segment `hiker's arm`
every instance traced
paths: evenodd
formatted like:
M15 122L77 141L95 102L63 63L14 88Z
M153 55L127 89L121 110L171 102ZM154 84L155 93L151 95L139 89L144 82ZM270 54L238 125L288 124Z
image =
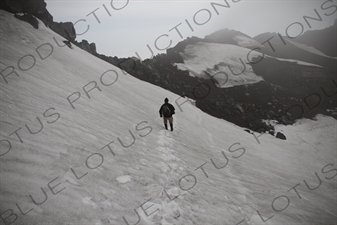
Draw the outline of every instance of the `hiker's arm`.
M159 111L160 118L161 116L162 118L162 107L163 107L162 105Z
M172 114L175 114L175 109L173 105L171 103L171 108L173 112Z

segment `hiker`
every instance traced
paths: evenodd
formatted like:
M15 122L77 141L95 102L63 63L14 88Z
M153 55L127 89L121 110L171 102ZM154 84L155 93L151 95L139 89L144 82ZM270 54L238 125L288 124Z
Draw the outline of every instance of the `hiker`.
M173 119L172 115L175 114L175 109L173 105L169 103L168 103L169 101L166 97L164 101L165 102L161 107L159 111L160 117L164 117L164 124L166 129L168 129L167 125L167 121L169 121L171 129L172 132L173 130Z

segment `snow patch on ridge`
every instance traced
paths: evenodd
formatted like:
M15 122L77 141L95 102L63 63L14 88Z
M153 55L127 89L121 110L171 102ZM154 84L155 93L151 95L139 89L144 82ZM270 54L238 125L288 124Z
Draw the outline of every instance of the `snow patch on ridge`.
M328 56L322 52L315 48L311 46L295 42L288 39L287 40L287 41L299 48L311 53L321 56L328 58L335 59L337 59L337 57L334 57Z
M264 79L256 75L253 71L252 67L249 64L248 57L251 62L253 57L262 57L261 53L245 48L233 45L225 44L199 42L194 45L187 45L183 53L180 53L185 63L176 63L178 69L190 71L191 76L215 80L217 82L217 86L224 88L240 85L255 83L262 81Z
M279 58L273 57L245 47L260 46L258 42L242 36L236 36L236 39L243 47L228 44L210 43L199 42L193 45L187 45L184 52L180 53L185 63L176 63L177 68L181 70L188 70L190 76L206 79L211 79L217 87L225 88L242 85L256 83L262 81L262 77L255 74L250 63L261 61L263 57L276 59L276 60L296 63L300 65L320 67L322 66L297 60Z
M234 37L234 39L240 46L248 48L257 47L263 48L264 46L262 45L257 41L251 38L241 35L238 35Z
M266 58L270 58L275 59L280 61L291 62L297 63L298 65L311 66L323 68L322 66L315 64L302 61L290 59L277 58L272 56L265 55Z

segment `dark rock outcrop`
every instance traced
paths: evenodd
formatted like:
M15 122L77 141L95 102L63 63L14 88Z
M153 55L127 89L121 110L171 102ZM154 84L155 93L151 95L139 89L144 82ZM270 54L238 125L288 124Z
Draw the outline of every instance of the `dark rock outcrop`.
M286 140L286 136L282 133L281 132L277 132L276 137L283 140Z
M337 19L336 19L333 26L325 28L326 29L320 30L311 30L307 31L299 37L294 39L294 41L301 43L307 44L308 46L312 46L319 50L325 54L332 57L337 57L337 47L336 42L337 20Z
M192 37L188 38L178 43L174 48L170 48L166 50L166 53L169 58L173 61L171 62L179 63L183 63L183 59L179 53L184 51L184 50L186 46L191 44L195 44L201 41L203 41L205 40L197 37Z
M36 17L42 21L47 25L51 23L53 20L53 18L46 8L46 3L42 0L1 0L0 3L0 8L12 13L26 13L30 15L32 15Z
M15 14L14 16L19 19L23 21L27 22L32 25L35 29L38 29L39 25L39 23L37 19L35 19L37 18L33 16L30 14L27 13L23 14Z
M90 43L86 40L82 40L81 42L74 41L76 42L73 43L82 49L93 55L97 56L96 48L96 44L94 43Z
M52 23L48 23L48 25L52 30L60 35L66 39L71 42L74 42L76 38L76 32L74 28L74 26L72 22L64 22L66 23L60 22L61 23L55 22L50 22Z
M293 42L300 42L301 36L294 39L290 39L284 36L280 36L276 33L264 33L252 38L255 40L263 44L264 48L261 48L261 52L267 55L279 58L290 59L298 60L314 64L322 66L329 69L336 69L336 60L331 58L325 57L305 50L296 46ZM333 48L335 48L334 45L335 41L330 41L329 45ZM334 34L333 37L337 37ZM317 42L321 42L318 39Z
M47 5L44 0L0 0L0 8L12 13L17 14L16 17L32 24L34 28L38 29L38 24L34 20L33 16L41 20L46 26L51 28L55 32L59 34L63 37L69 41L74 42L76 38L76 33L73 24L70 22L62 23L54 22L52 16L49 12L46 7ZM20 15L21 12L25 15Z

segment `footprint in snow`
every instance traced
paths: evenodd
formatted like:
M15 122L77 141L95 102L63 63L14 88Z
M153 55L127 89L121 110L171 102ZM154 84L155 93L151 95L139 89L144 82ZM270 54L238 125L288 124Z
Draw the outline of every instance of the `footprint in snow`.
M82 201L83 203L87 205L89 205L96 209L98 206L94 201L92 201L91 197L87 197L89 196L85 197L82 199Z

